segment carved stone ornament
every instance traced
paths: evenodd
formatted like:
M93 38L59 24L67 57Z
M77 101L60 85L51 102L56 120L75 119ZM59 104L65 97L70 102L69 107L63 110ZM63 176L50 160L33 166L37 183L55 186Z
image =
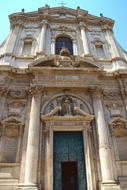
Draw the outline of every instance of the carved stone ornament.
M127 136L127 120L126 120L121 117L117 117L115 118L114 118L110 121L109 126L111 130L112 136L119 137Z
M66 51L68 50L63 49L61 55L56 55L44 56L38 59L30 64L29 63L29 68L33 68L35 67L40 69L44 67L76 67L96 69L101 69L100 66L96 65L96 64L93 58L87 57L83 58L79 56L73 56L68 54L70 53Z
M26 90L22 89L16 89L18 90L13 89L9 91L9 95L13 98L25 98L27 94Z
M4 128L4 135L10 138L17 137L19 136L21 131L22 131L24 125L21 120L20 120L15 117L11 117L13 116L9 117L1 121L1 126L5 127Z
M8 115L11 116L21 117L22 114L25 107L25 101L21 100L17 99L19 100L12 100L8 102L8 113L9 111Z
M59 106L55 106L55 108L52 103L50 106L50 112L44 115L47 117L56 116L70 117L73 116L82 116L89 117L89 116L94 118L94 116L89 114L84 111L85 108L83 104L80 104L80 107L76 106L77 103L76 100L74 100L71 96L67 95L66 95L61 98L63 99L60 99Z

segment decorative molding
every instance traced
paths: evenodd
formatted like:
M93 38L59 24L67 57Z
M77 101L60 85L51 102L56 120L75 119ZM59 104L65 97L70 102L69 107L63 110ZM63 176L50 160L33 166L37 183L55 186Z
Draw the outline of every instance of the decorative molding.
M13 98L18 98L18 99L22 98L26 98L27 94L27 93L26 89L10 89L9 91L9 95Z
M44 86L40 85L36 85L32 84L28 90L28 94L31 95L38 95L43 93L44 91Z
M2 127L4 128L4 132L3 132L4 134L3 135L9 138L19 137L17 136L21 135L24 125L24 122L23 124L22 120L16 118L16 117L11 116L5 119L0 122L1 126Z

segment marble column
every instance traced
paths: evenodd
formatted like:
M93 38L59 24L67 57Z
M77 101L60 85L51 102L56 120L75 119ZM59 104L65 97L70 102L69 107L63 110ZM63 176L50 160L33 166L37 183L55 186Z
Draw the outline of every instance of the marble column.
M94 111L96 119L97 129L98 136L99 148L100 164L101 166L102 182L114 182L114 177L113 173L112 164L111 156L110 147L108 139L108 135L107 128L105 121L104 115L103 108L101 100L101 95L96 93L93 93L93 103Z
M31 106L30 117L29 123L28 136L27 146L26 155L26 159L25 176L25 186L30 187L27 189L31 188L32 190L34 189L38 189L37 186L37 176L38 160L39 142L39 137L40 119L40 114L41 96L41 89L37 88L35 88L31 90L32 94Z
M90 55L89 47L88 44L86 32L86 28L85 24L81 22L80 24L81 34L82 41L83 45L84 53L85 56Z
M52 38L51 41L51 54L53 54L54 56L55 52L55 38Z
M77 52L77 45L76 40L73 40L73 54L75 55L79 54Z
M42 25L40 37L39 50L39 52L43 52L44 53L45 52L46 42L46 35L47 27L48 25L46 20L43 20L42 24L41 22Z

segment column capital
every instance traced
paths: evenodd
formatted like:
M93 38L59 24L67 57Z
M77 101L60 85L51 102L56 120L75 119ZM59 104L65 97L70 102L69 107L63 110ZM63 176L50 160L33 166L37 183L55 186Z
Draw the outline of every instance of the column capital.
M54 42L55 42L56 39L55 36L51 36L51 41Z
M93 95L91 96L101 98L103 95L103 89L98 87L91 87L89 90L89 92Z
M41 85L31 85L28 90L28 94L32 96L35 95L41 95L44 91L44 87Z
M43 28L43 26L47 27L48 26L48 22L45 18L45 20L42 20L40 24L40 26L42 26Z
M83 22L80 22L79 25L81 29L87 29L87 25Z

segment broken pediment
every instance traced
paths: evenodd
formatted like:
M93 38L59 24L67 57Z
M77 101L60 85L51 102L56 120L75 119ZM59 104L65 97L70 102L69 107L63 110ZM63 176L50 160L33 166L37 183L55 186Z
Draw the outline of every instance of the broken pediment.
M1 121L1 124L4 126L14 126L14 125L18 127L23 126L23 124L21 120L16 117L12 116L9 117Z
M92 58L87 58L89 57L85 58L84 56L84 58L77 56L70 56L72 55L68 56L64 55L65 56L61 55L55 55L57 56L53 55L55 56L46 56L35 61L29 65L29 68L40 67L38 68L43 67L69 67L86 68L99 69L101 68L97 65L96 64Z

